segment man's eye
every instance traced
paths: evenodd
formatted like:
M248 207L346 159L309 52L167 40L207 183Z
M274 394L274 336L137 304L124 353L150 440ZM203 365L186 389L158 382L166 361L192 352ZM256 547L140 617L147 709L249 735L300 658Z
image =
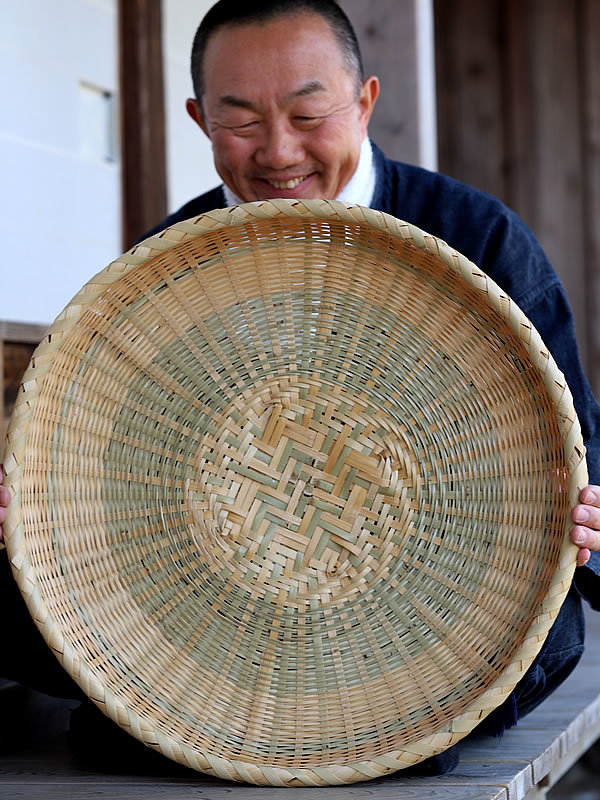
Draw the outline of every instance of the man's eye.
M297 124L304 127L310 127L318 125L322 121L322 117L318 116L313 116L297 115L295 119Z
M250 121L245 123L233 124L229 126L232 131L242 133L246 132L250 132L258 125L258 121Z

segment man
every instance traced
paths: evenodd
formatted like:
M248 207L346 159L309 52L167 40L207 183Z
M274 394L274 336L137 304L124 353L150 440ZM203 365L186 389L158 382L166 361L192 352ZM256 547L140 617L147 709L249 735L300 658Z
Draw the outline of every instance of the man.
M195 98L187 101L187 111L212 142L215 165L224 184L189 202L150 233L155 234L167 226L218 207L276 197L341 199L388 212L440 237L484 269L516 301L535 324L570 384L588 450L588 462L592 483L600 482L600 411L579 364L571 315L560 282L530 231L498 201L438 174L388 160L367 138L367 126L379 92L379 81L373 76L363 79L359 47L349 22L334 0L220 0L205 17L195 37L192 59ZM488 721L487 729L495 734L540 703L573 669L583 650L581 595L600 610L600 487L592 485L584 489L573 513L572 539L580 547L574 584L539 656L506 704ZM457 764L456 751L443 753L417 768L422 771L443 772ZM0 524L4 519L8 498L0 493Z
M212 142L215 166L224 184L191 201L150 233L156 233L168 225L223 206L278 197L336 199L357 203L390 213L440 237L481 267L516 301L533 322L566 377L573 394L587 447L590 480L600 483L600 411L581 369L571 314L559 280L531 232L499 201L438 174L388 160L367 138L367 126L380 89L376 76L363 79L359 48L351 25L336 3L319 0L262 0L253 3L219 0L206 15L197 32L192 50L192 73L195 97L187 101L187 112ZM484 728L496 734L535 707L570 674L583 652L583 625L580 595L600 611L600 488L592 484L581 493L580 504L573 511L572 539L580 548L574 584L540 654L507 703L491 715ZM458 761L456 748L417 766L419 772L442 772L453 768Z
M482 268L515 300L534 323L568 381L586 442L589 473L593 482L600 479L600 410L581 368L575 340L573 322L563 288L530 230L497 200L446 177L419 168L389 161L367 138L367 126L380 89L377 77L363 79L360 52L351 24L334 0L262 0L253 3L219 0L206 15L196 34L192 52L192 75L196 97L187 100L187 112L212 142L215 166L224 184L190 201L146 235L152 235L177 222L223 206L278 197L336 199L359 203L392 214L442 238ZM573 541L580 546L578 565L583 567L596 552L588 568L592 575L600 575L600 487L588 486L581 494L581 504L573 510Z

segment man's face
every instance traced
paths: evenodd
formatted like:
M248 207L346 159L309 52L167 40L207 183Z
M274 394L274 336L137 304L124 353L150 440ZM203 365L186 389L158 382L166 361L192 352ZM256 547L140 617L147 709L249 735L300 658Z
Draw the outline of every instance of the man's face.
M188 100L188 112L211 139L216 169L227 186L244 202L274 198L335 199L354 173L372 109L378 93L378 80L373 77L365 81L357 98L356 77L345 64L337 41L327 22L315 14L304 13L280 18L264 24L225 27L218 30L208 42L204 61L205 91L201 107L193 100Z

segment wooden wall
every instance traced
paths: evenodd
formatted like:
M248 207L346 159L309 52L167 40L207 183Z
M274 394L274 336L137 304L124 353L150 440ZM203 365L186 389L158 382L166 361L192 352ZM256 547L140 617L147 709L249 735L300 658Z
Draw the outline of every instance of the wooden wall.
M574 311L581 354L597 396L600 392L600 319L595 307L600 301L600 69L600 2L593 0L434 0L437 74L439 170L496 195L516 211L535 232L564 283Z
M376 0L370 3L363 0L339 0L354 27L360 43L366 75L376 74L381 80L381 91L369 128L369 135L384 151L388 157L436 169L437 164L437 151L435 117L434 58L431 30L432 26L430 0Z
M370 135L391 159L416 162L419 155L418 92L416 65L417 53L415 35L416 23L415 0L378 0L369 4L362 0L341 0L341 4L352 23L360 43L366 75L376 74L380 79L382 88L369 129Z
M45 326L5 321L0 320L0 464L4 453L5 435L23 375L28 365L35 348L44 335L46 330Z

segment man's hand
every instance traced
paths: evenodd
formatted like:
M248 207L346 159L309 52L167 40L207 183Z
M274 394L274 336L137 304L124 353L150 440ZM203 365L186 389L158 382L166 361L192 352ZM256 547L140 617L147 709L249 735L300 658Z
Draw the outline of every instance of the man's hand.
M7 507L10 501L11 497L9 490L5 487L0 485L0 542L3 541L3 533L2 528L7 516ZM0 484L1 484L4 478L3 468L0 465Z
M595 485L589 485L582 490L579 497L580 504L576 505L572 512L572 519L576 524L571 533L571 540L580 547L577 562L578 567L586 564L590 557L591 551L600 551L600 487Z

